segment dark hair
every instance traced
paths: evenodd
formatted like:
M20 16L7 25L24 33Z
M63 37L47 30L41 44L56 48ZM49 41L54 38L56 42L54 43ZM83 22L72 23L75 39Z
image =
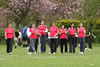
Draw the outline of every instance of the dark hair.
M71 23L71 25L73 24L75 23Z

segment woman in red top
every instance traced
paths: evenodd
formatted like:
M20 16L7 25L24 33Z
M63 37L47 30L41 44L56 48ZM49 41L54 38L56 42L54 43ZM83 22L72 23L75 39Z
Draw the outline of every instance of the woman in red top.
M51 53L56 54L57 45L58 33L58 28L55 24L54 22L50 28L50 43Z
M33 54L30 52L34 52L35 55L36 53L35 47L36 37L36 31L35 24L32 24L31 28L30 28L29 32L31 32L31 35L29 36L31 45L29 49L28 55L29 54Z
M47 27L48 26L44 25L44 21L42 21L40 27L41 34L40 38L41 48L41 53L47 52L46 51L46 37Z
M71 27L68 29L69 35L69 40L70 44L69 48L69 52L72 53L72 50L74 54L75 52L75 39L76 29L74 27L74 23L71 23Z
M63 45L65 45L65 52L67 55L67 31L64 27L64 25L62 25L62 27L60 31L59 30L60 38L60 45L61 53L63 53Z
M11 24L8 24L8 28L5 29L5 36L7 47L7 53L11 55L12 53L12 49L13 39L15 36L15 32L14 27L13 29Z
M40 31L40 26L38 26L36 30L36 38L35 49L37 53L38 40L41 34Z
M85 38L86 34L84 33L86 33L86 29L84 28L82 23L80 23L80 28L78 28L78 33L80 45L80 54L84 54L84 51L86 43Z

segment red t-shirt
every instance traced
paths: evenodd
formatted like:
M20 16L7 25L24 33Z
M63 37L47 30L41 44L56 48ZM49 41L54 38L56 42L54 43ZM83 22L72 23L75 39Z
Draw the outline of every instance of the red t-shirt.
M83 27L82 27L78 29L79 34L79 38L85 37L84 31L85 31L87 30Z
M15 32L14 28L9 28L11 29L7 28L5 30L7 39L10 39L14 37L14 32Z
M69 35L71 35L75 36L76 30L75 28L69 28Z
M41 34L40 30L37 31L36 39L38 39L40 35L38 34Z
M66 39L67 37L67 33L66 35L67 30L63 29L65 30L61 30L58 32L61 32L60 39Z
M55 36L58 32L58 27L52 27L54 26L50 27L50 37L55 37ZM58 36L58 35L57 34L57 36Z
M40 25L41 36L42 35L47 35L45 34L47 33L42 31L46 31L47 27L46 25Z
M30 28L29 32L31 32L30 38L35 39L36 37L36 29L34 29Z

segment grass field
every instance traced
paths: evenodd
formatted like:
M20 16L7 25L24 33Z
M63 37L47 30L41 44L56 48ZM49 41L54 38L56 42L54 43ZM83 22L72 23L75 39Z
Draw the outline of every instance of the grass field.
M21 48L23 47L19 48L19 46L17 49L13 49L13 55L8 55L6 52L6 45L0 44L0 67L100 67L100 46L99 46L100 44L92 44L96 46L93 47L93 50L85 50L85 54L84 55L80 55L79 52L79 48L76 48L76 54L68 54L70 53L66 54L60 54L59 47L58 50L57 54L53 55L52 54L48 54L49 52L49 48L47 48L47 52L44 54L42 54L38 51L37 55L31 54L33 55L28 55L27 52L29 50L25 49Z

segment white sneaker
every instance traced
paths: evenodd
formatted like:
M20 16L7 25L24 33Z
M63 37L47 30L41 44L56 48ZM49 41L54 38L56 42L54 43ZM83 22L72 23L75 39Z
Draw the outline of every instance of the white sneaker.
M86 51L88 48L85 48Z
M35 55L38 53L34 52Z
M33 53L29 52L27 53L30 55Z
M85 53L81 52L79 53L83 55Z
M93 50L89 48L88 48L88 50Z
M7 54L12 55L12 52L9 52L11 53L9 53Z
M51 54L51 52L48 53Z
M64 53L67 54L67 53L68 52Z
M53 52L53 54L56 54L56 52Z

